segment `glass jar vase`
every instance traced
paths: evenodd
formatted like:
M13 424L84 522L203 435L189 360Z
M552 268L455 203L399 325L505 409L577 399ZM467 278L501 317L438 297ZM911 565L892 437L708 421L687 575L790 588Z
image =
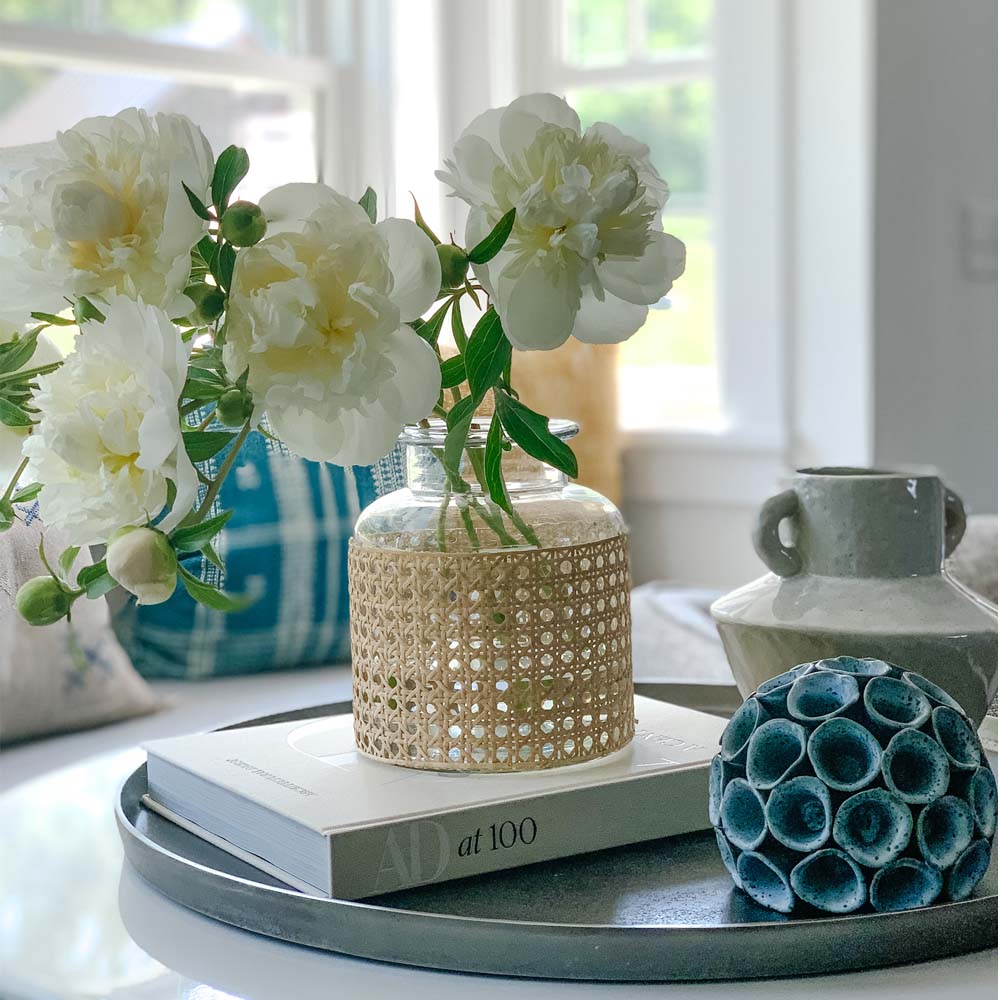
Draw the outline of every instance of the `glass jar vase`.
M511 511L494 504L483 486L486 430L472 426L458 477L448 475L442 462L445 426L435 423L403 430L406 486L369 505L357 521L349 562L356 742L363 753L415 768L468 771L532 770L592 760L626 746L634 732L627 536L622 515L610 501L512 445L502 458ZM549 429L564 441L577 433L576 424L553 420Z

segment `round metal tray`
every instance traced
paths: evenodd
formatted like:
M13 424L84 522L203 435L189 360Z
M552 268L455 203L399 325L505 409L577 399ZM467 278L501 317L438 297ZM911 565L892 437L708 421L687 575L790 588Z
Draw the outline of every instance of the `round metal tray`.
M444 970L546 978L621 981L667 981L743 979L853 971L957 955L995 946L997 939L997 853L976 894L966 901L889 914L866 912L840 917L797 915L793 919L764 910L732 886L709 831L504 871L354 902L316 898L290 888L144 809L139 802L146 788L145 766L134 772L122 787L115 812L127 859L144 879L176 902L229 924L290 942L364 958ZM350 712L348 702L248 721L250 725ZM637 685L640 694L663 697L664 687Z

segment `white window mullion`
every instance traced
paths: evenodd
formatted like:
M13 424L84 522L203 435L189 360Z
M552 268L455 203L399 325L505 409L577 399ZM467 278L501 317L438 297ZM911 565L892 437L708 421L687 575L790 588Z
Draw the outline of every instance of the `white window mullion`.
M253 54L160 42L112 33L93 33L65 28L27 24L4 23L0 38L0 61L39 64L109 73L168 76L173 79L204 85L223 83L254 85L265 83L274 90L295 90L326 85L326 64L322 58L289 57L267 53Z

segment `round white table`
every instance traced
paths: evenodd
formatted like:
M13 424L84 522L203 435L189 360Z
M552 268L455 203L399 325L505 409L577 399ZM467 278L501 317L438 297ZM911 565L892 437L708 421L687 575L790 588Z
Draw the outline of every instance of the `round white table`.
M141 880L123 861L112 808L117 787L144 758L142 750L126 750L89 759L20 784L0 796L0 865L3 871L0 904L0 997L39 1000L162 1000L213 1000L228 997L329 1000L336 997L454 1000L470 998L608 998L663 997L703 1000L780 1000L787 997L864 997L938 1000L942 996L980 1000L997 997L997 952L986 952L940 962L843 976L753 982L664 985L566 983L467 976L372 963L290 945L231 928L177 906Z

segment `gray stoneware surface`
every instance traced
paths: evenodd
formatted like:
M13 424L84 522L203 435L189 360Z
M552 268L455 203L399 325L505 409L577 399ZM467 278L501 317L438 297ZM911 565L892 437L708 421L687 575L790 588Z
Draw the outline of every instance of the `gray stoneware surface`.
M144 766L123 785L117 815L126 856L141 876L170 899L224 922L294 943L371 959L446 970L544 978L619 981L669 981L754 978L850 971L944 957L995 946L997 935L997 861L995 851L987 877L970 900L907 912L826 917L801 912L790 918L766 910L735 889L722 863L711 831L580 856L354 902L311 898L287 887L142 808L138 801L146 787ZM347 712L351 706L343 703L253 720L248 725ZM663 698L670 686L638 684L637 693Z
M978 727L996 693L997 651L997 608L942 572L944 560L960 542L966 522L961 500L932 475L831 468L799 471L790 489L764 502L753 541L760 557L772 572L718 599L711 608L740 692L746 698L766 680L798 664L843 655L878 658L922 674L952 693ZM792 539L778 533L783 522L789 526Z

